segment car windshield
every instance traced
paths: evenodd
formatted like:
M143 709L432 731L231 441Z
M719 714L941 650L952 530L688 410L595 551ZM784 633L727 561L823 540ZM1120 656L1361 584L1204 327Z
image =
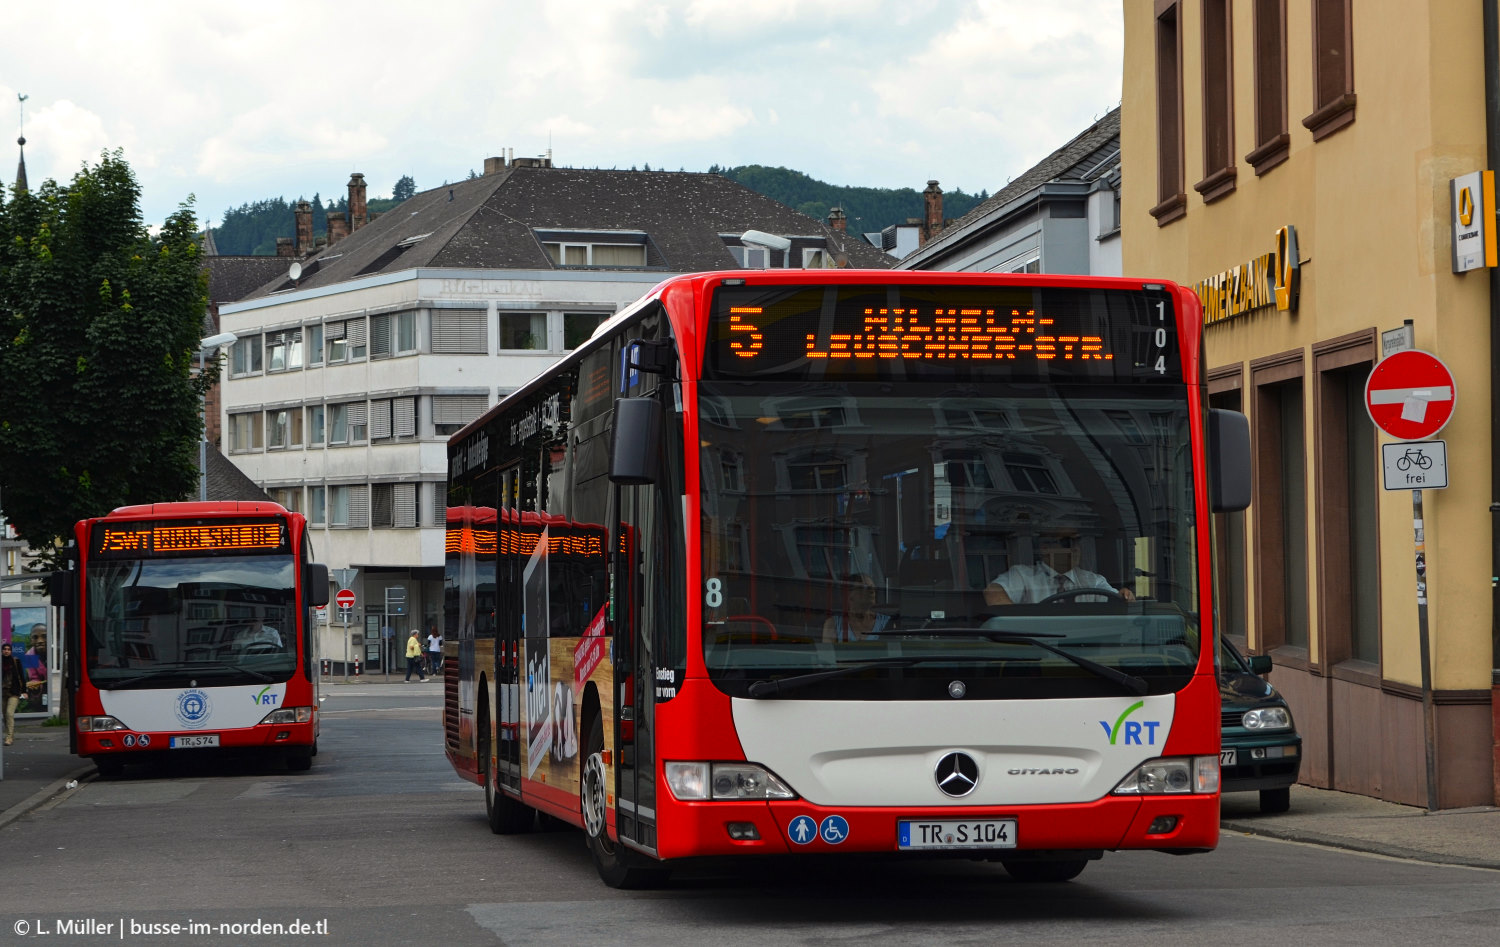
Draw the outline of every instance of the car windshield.
M86 666L90 680L100 688L181 687L192 681L222 685L288 680L296 663L294 564L291 555L259 555L192 558L97 560L90 563L87 584Z
M1116 669L1156 694L1180 688L1197 663L1197 590L1188 409L1183 389L1139 390L1081 386L842 383L783 384L717 381L700 386L705 659L711 676L724 691L741 696L768 695L770 682L838 670L776 692L800 699L941 697L958 674L972 696L1019 697L1116 694L1137 688L1088 665Z

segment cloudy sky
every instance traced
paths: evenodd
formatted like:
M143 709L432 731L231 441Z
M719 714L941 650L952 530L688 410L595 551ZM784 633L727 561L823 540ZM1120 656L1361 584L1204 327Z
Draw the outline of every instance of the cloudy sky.
M0 45L0 179L12 183L23 93L28 178L66 180L104 149L123 148L142 185L145 222L157 225L191 193L200 219L220 220L225 210L261 198L338 197L353 170L365 173L371 196L386 196L404 173L422 190L461 178L507 147L519 157L551 153L560 166L705 170L712 164L785 166L837 185L920 188L934 178L947 190L994 191L1120 102L1122 0L858 0L836 4L789 0L363 0L359 3L263 0L253 4L75 1L11 5Z

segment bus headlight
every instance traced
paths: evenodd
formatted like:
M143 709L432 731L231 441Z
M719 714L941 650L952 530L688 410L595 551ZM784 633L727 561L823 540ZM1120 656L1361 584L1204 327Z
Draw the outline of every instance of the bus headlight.
M1282 707L1267 707L1246 711L1242 716L1242 726L1248 730L1268 730L1287 729L1292 726L1291 716L1288 710Z
M281 724L306 723L312 720L314 708L310 706L302 706L298 707L277 709L268 714L260 723L265 724Z
M79 732L115 731L128 729L123 723L113 716L103 715L96 716L81 716L76 719L76 727Z
M1199 756L1188 758L1157 758L1144 762L1125 777L1114 790L1114 794L1158 795L1163 794L1212 793L1219 791L1220 779L1219 761L1217 756Z
M707 800L793 799L797 796L784 782L765 768L753 763L716 763L693 761L689 762L666 762L665 767L666 780L675 797L684 801Z

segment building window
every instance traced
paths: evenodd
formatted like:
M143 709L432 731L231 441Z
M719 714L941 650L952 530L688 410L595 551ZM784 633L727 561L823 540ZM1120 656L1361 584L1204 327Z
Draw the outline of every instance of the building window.
M263 415L259 412L229 415L229 439L230 453L238 453L262 449L263 445Z
M1213 514L1213 558L1217 587L1215 618L1219 632L1233 637L1242 645L1248 644L1246 619L1248 615L1248 600L1246 594L1246 531L1244 510ZM1217 373L1211 372L1209 380L1211 408L1243 411L1240 368L1236 365L1231 372Z
M770 266L768 249L761 247L752 247L732 245L727 248L739 267L746 269L766 269Z
M1288 646L1303 650L1297 659L1304 661L1308 640L1308 601L1307 500L1302 352L1298 350L1252 362L1254 382L1253 426L1256 494L1251 508L1255 521L1257 577L1256 590L1259 651Z
M578 243L549 242L544 244L549 259L556 265L566 266L625 267L644 267L646 263L646 248L644 244Z
M324 360L324 332L322 324L307 326L307 356L309 365L321 365Z
M1244 157L1259 176L1287 159L1289 153L1289 135L1287 129L1286 56L1286 0L1254 0L1253 14L1254 46L1255 114L1256 148Z
M790 488L794 490L835 490L844 487L848 482L848 468L841 458L833 457L822 458L814 457L806 457L787 463L787 475Z
M306 407L308 439L308 446L323 446L325 439L325 408L321 405L315 405Z
M547 317L545 313L522 313L501 311L499 315L499 349L504 350L532 350L543 351L547 350Z
M431 351L435 354L488 354L488 341L486 327L487 310L482 309L464 309L460 310L433 310L430 315Z
M1206 203L1220 198L1234 190L1236 175L1233 139L1233 48L1229 0L1202 0L1201 17L1203 108L1203 179L1193 186Z
M1036 454L1012 452L1006 452L1003 456L1004 465L1015 490L1028 493L1059 494L1056 482L1044 459Z
M241 337L233 345L231 351L231 376L258 373L263 370L262 351L262 336L258 334Z
M265 367L267 372L278 372L301 368L303 361L303 338L301 328L271 333L266 333L265 338Z
M413 396L392 399L393 420L393 436L397 438L407 438L416 436L416 400Z
M1314 64L1314 111L1301 121L1312 133L1315 142L1354 122L1356 101L1352 57L1352 0L1311 0Z
M1156 103L1157 133L1156 147L1158 171L1157 205L1149 211L1160 226L1182 217L1185 211L1181 57L1180 9L1177 0L1155 0Z
M329 525L354 528L367 528L370 524L370 497L368 484L334 486L329 488Z
M309 520L312 525L326 525L326 488L322 486L310 486L309 491Z
M367 351L366 320L362 317L326 323L324 329L326 360L329 364L364 359Z
M302 410L298 408L271 410L266 413L267 445L268 449L283 449L302 445Z
M609 318L609 314L593 313L563 313L564 350L571 351L583 345L600 325Z
M450 436L481 415L487 407L487 398L482 395L434 395L431 400L432 420L435 435Z
M365 401L329 405L329 443L334 445L364 443L367 436L368 409Z
M370 525L375 528L414 528L418 526L417 495L417 484L413 483L395 484L373 484L370 488Z
M829 268L831 264L831 259L824 248L802 248L802 268Z
M375 315L370 318L370 326L369 351L372 358L411 353L416 351L415 330L415 312L403 312Z
M298 487L291 487L287 488L276 488L267 491L272 500L292 512L301 512L302 489Z
M796 527L795 540L799 558L807 576L815 578L827 578L842 577L852 571L853 559L852 554L854 535L850 529L834 527Z

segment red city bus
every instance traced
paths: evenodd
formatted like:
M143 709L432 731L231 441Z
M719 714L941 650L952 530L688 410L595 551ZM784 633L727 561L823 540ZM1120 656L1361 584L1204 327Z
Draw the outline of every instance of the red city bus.
M283 758L290 770L307 771L316 752L319 727L313 608L328 604L327 566L314 564L304 516L269 502L182 502L129 506L76 524L71 569L52 575L52 602L65 608L66 680L72 711L71 748L94 761L102 777L117 777L126 765L181 750L257 751Z
M669 279L603 325L590 340L449 440L445 748L457 772L483 786L492 831L526 831L540 812L583 828L601 878L615 887L661 884L677 860L698 856L875 852L992 859L1022 881L1064 881L1109 850L1210 851L1218 841L1220 727L1215 672L1210 515L1248 505L1249 436L1244 416L1206 406L1200 303L1188 289L1157 281L1015 274L780 270L700 274Z

